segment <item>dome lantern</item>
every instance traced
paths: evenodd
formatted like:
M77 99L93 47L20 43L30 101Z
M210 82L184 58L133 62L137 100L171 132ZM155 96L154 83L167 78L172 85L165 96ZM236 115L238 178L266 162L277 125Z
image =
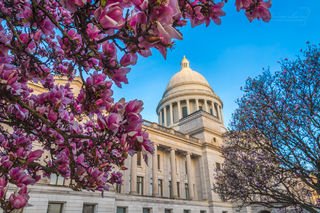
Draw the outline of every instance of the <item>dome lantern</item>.
M181 70L180 71L184 70L188 70L189 66L189 62L186 58L185 56L184 56L181 62Z

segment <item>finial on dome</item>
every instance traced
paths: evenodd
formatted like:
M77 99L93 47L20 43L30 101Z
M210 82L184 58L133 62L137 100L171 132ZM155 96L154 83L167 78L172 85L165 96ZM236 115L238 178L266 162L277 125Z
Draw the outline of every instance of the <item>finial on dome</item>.
M183 58L181 62L181 70L186 69L184 68L189 68L189 62L184 55Z

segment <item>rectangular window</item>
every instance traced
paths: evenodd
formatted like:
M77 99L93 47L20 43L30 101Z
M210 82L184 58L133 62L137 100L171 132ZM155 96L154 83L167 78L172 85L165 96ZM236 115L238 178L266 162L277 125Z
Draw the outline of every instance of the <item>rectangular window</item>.
M169 198L172 198L172 183L170 180L168 183L168 190Z
M206 210L200 210L200 213L206 213Z
M96 204L83 204L83 213L94 213L95 212L95 208Z
M153 180L154 179L150 178L150 184L149 191L149 195L152 195L153 193Z
M216 163L216 169L219 170L221 169L221 164L220 163Z
M49 202L48 205L47 213L62 213L63 209L63 203L61 203Z
M137 176L137 194L142 195L143 195L143 177L141 176Z
M185 159L185 174L189 174L186 172L188 171L187 166L187 161Z
M213 115L213 110L214 109L210 108L210 114Z
M222 211L222 213L228 213L228 211Z
M187 113L187 107L185 106L183 107L182 108L182 115L183 119L185 116L186 118L188 114Z
M137 166L141 166L141 163L142 159L141 161L142 157L142 153L140 152L138 152L137 155Z
M165 213L172 213L172 209L165 209Z
M151 213L151 209L149 208L143 208L143 213Z
M50 184L53 185L64 185L64 181L65 179L61 176L57 176L56 174L52 173L50 176Z
M161 115L162 125L164 126L165 125L164 120L164 110L162 108L161 113L162 111Z
M177 197L180 197L180 182L177 182Z
M158 179L158 192L160 197L164 196L163 195L163 191L162 180L160 179Z
M116 191L117 193L121 193L121 185L122 184L118 183L116 185Z
M166 115L167 125L165 126L167 126L171 125L170 120L170 108L166 108Z
M184 213L190 213L190 210L184 210Z
M160 170L161 169L160 164L161 160L160 162L160 155L158 153L157 158L157 162L158 170Z
M201 110L203 109L202 106L199 106L199 110L203 111Z
M117 213L127 213L127 207L117 207Z
M189 199L189 190L188 183L185 183L185 198L188 199Z

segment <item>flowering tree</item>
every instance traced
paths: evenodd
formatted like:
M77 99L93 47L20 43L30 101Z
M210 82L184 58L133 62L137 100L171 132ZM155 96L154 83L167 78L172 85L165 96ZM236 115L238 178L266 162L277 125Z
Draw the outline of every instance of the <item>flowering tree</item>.
M186 25L188 19L194 27L203 23L209 25L210 21L220 24L220 17L226 15L223 11L224 2L214 2L210 0L79 0L0 0L0 158L0 206L7 212L24 207L27 203L29 198L27 187L35 183L42 177L48 177L52 172L70 180L70 187L76 190L106 190L109 184L121 182L121 172L115 172L115 168L123 169L123 163L128 154L140 151L152 153L153 149L147 135L142 129L142 121L140 113L142 109L142 102L137 100L126 102L123 99L115 103L112 97L112 81L120 88L122 83L127 83L126 77L131 65L135 65L139 54L145 57L151 56L151 47L158 49L165 58L167 49L173 46L173 39L183 39L177 28ZM256 0L236 0L237 10L243 10L250 21L256 18L265 21L270 21L270 1ZM62 85L55 83L55 76L63 76L71 82L77 75L83 81L79 95L73 94L70 84ZM37 83L47 90L41 94L36 94L27 86L31 82ZM12 194L7 193L9 182L17 187ZM34 147L36 142L42 149Z
M267 71L253 79L249 78L245 84L243 97L238 101L239 107L234 114L230 130L226 136L226 143L223 149L223 155L225 159L224 167L216 173L217 179L215 189L224 200L233 200L246 205L251 204L260 204L270 207L282 208L292 206L312 212L318 212L319 208L318 200L320 193L320 62L320 46L309 46L303 53L303 55L295 60L285 60L281 62L281 71L273 74Z

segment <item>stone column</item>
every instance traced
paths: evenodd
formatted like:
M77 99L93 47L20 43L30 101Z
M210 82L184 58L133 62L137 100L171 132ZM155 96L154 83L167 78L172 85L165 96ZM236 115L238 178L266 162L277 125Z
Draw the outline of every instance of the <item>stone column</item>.
M220 118L222 123L224 124L223 114L222 111L222 107L218 106L220 113L221 118L220 116Z
M179 121L182 117L181 112L180 100L177 101L178 113L178 119Z
M157 176L158 166L158 162L157 149L158 145L156 144L154 144L154 153L152 159L152 196L158 196L158 180Z
M186 156L187 166L187 176L188 180L189 196L192 201L194 198L194 191L193 186L194 182L193 181L193 177L191 167L191 155L189 151Z
M172 194L173 198L177 198L178 194L177 193L177 181L176 170L175 153L175 149L171 148L170 153L171 172L171 180Z
M207 100L204 100L204 105L206 113L207 112L209 112L208 105L207 104Z
M216 110L216 115L219 120L220 118L220 114L219 109L217 103L214 103L213 106L215 112Z
M161 121L162 123L161 118L162 113L161 115L161 110L159 110L159 114L158 117L159 115L158 120L158 122L161 126Z
M137 165L137 154L134 154L131 158L131 171L130 188L130 194L135 194L137 193L136 189L137 191L137 177L136 173Z
M190 106L189 99L186 100L187 109L187 113L189 116L190 112Z
M198 99L194 100L196 101L196 111L200 110L199 109L199 100Z
M170 125L173 125L173 103L172 103L168 106L170 106L169 108L170 116L170 120L169 118L170 122Z
M164 126L167 126L167 116L166 111L167 113L166 107L166 105L163 109L164 113Z

